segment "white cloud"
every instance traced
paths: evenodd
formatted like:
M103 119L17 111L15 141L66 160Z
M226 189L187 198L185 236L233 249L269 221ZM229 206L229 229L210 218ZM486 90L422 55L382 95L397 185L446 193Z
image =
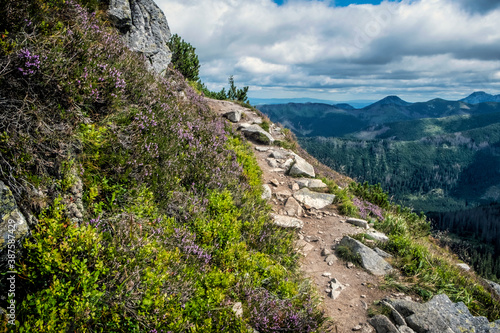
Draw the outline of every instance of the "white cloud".
M497 93L500 79L496 73L500 72L500 7L489 0L428 0L393 2L384 1L379 5L353 5L346 7L334 7L327 1L293 0L282 6L278 6L270 0L156 0L166 15L173 33L177 33L196 48L202 64L201 77L210 86L225 86L228 75L235 75L236 84L262 88L253 90L257 95L272 91L280 98L280 91L294 90L298 94L324 93L323 98L336 99L336 95L362 99L383 97L385 93L425 99L424 93L440 93L449 96L466 93L479 89Z

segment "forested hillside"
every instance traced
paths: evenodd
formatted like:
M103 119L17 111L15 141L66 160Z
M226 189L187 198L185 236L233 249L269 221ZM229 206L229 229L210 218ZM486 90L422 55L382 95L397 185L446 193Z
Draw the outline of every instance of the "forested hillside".
M449 247L460 256L461 259L471 264L477 272L489 279L500 280L500 203L492 203L490 204L468 209L451 212L437 213L432 213L428 216L433 220L433 229L446 232L437 234L442 243Z

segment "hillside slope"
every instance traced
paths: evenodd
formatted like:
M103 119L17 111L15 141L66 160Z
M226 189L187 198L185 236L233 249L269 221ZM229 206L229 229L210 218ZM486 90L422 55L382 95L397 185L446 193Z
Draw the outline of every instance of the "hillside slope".
M394 302L443 300L442 293L451 310L457 306L460 311L446 314L447 326L456 329L455 320L463 319L471 330L486 326L491 333L499 327L500 303L488 284L471 272L465 273L456 266L458 259L434 244L426 219L392 203L379 187L357 184L320 164L298 147L291 132L265 120L257 111L245 109L231 102L208 101L193 90L179 73L169 67L164 77L153 71L143 56L127 49L97 1L0 1L1 28L5 30L0 43L0 229L4 237L0 247L2 331L17 332L281 332L374 331L377 319L391 322L388 317L368 319L370 313L389 313L375 302L380 298L390 295ZM373 267L347 245L354 244L372 254L382 268ZM228 118L243 116L244 122L233 125L221 117L219 107L232 109ZM377 247L393 257L384 259L372 249ZM433 302L419 307L419 314L426 314ZM323 300L323 288L329 287L328 299ZM264 182L274 184L274 191L262 186ZM387 235L375 233L375 227Z

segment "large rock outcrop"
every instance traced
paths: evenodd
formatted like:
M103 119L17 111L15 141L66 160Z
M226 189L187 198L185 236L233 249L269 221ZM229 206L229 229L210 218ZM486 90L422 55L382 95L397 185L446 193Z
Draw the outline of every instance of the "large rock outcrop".
M381 276L389 273L393 269L391 265L387 262L373 250L360 242L346 235L341 241L339 245L344 246L350 249L354 254L359 255L360 259L361 266L374 275Z
M167 45L171 35L167 20L162 10L157 6L153 0L109 0L108 14L122 34L127 46L132 50L143 54L148 60L148 64L156 73L163 73L167 68L171 60L172 55Z
M462 333L469 332L496 333L500 332L500 320L491 323L484 317L474 317L463 302L453 303L446 294L441 294L433 297L429 302L422 304L403 299L395 299L387 300L388 305L392 311L392 316L400 332L433 333ZM382 316L378 316L371 320L371 324L375 327L378 333L395 332L391 329L395 326L387 319Z

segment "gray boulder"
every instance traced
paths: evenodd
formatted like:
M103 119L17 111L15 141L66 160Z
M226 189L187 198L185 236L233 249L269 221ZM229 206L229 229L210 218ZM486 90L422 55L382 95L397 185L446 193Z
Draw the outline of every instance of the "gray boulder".
M313 178L315 177L315 172L313 166L306 161L306 160L301 157L297 155L295 155L295 162L291 167L289 171L289 175L294 177L298 177L303 176Z
M300 188L305 188L305 187L309 188L316 189L326 188L327 186L322 180L318 179L299 179L295 181L298 184Z
M344 236L339 245L347 247L355 254L359 254L361 261L361 266L374 275L380 276L384 275L388 273L394 268L388 263L374 251L370 248L358 241L348 236Z
M234 123L238 123L241 120L242 112L241 110L233 110L235 111L231 111L224 114L223 116L229 120Z
M377 254L383 258L392 258L394 257L390 254L377 247L375 248L374 249L374 250Z
M267 200L271 199L272 195L272 191L269 185L265 184L261 187L263 187L263 191L261 197L262 199Z
M455 265L457 266L461 269L465 271L470 271L471 267L470 269L470 266L464 263L459 263Z
M329 286L331 291L330 293L330 297L335 300L336 299L338 298L343 290L346 289L346 286L339 282L337 279L333 278L330 282Z
M129 48L134 51L143 54L148 60L147 65L154 71L161 74L166 70L171 60L172 54L167 45L171 35L167 20L161 9L157 6L153 0L109 0L108 14L115 25L120 31L124 40Z
M301 206L293 197L289 197L287 200L284 208L286 212L289 216L299 216L299 217L303 215L303 210Z
M348 218L346 222L360 227L365 229L369 229L368 222L365 220L354 218Z
M404 316L408 326L418 333L433 333L441 332L456 333L471 332L494 333L500 332L500 326L496 323L489 323L485 317L474 317L463 302L454 303L444 294L434 296L428 303L420 304L411 301L403 300L389 300L396 310Z
M485 280L495 292L496 294L500 296L500 284L494 282L489 280Z
M259 126L257 125L249 125L247 124L241 127L241 132L248 138L260 143L269 145L273 143L274 141L273 137L267 132Z
M376 231L372 230L367 232L366 235L377 241L381 242L385 242L384 243L389 241L389 238L383 233Z
M277 159L281 159L283 160L287 158L290 154L288 151L282 150L275 150L271 152L270 157Z
M332 204L335 198L335 195L322 193L312 192L307 188L303 188L292 195L298 201L305 205L309 206L316 209L321 209L327 206Z
M296 228L301 229L303 226L303 222L299 219L293 217L280 215L274 215L273 218L274 224L284 228Z
M399 331L393 323L386 317L382 315L377 315L370 319L369 323L375 328L377 333L400 333Z
M0 236L0 268L10 270L16 270L16 267L12 265L12 267L8 261L8 250L20 251L22 247L22 241L29 233L28 223L23 215L19 210L17 204L11 191L1 180L0 182Z

